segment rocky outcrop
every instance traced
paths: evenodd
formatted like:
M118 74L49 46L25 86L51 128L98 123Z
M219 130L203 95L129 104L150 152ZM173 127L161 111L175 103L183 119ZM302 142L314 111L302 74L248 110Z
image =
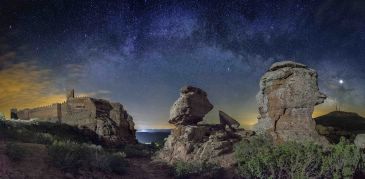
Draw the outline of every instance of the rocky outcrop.
M66 124L73 126L76 126L80 129L92 134L93 132L98 136L100 140L104 145L113 146L117 146L125 144L133 144L137 143L135 132L133 119L124 108L122 104L118 103L112 103L106 100L101 99L89 98L85 98L85 100L76 99L69 99L66 104L71 107L71 106L85 104L85 106L92 106L90 111L90 115L82 115L87 112L81 112L76 109L71 108L62 118L61 123Z
M203 120L203 118L207 113L213 109L213 105L208 100L206 92L198 88L190 86L186 86L181 89L180 96L171 108L170 113L170 118L169 123L176 125L195 125L199 122Z
M233 166L235 163L233 150L236 143L240 141L244 138L247 138L255 134L249 131L239 130L235 132L231 132L226 130L220 125L198 125L190 126L192 125L184 126L181 125L172 130L172 132L167 139L162 150L157 153L157 158L172 164L178 161L203 162L214 163L227 168Z
M268 133L273 137L274 141L278 143L291 140L298 141L313 141L322 144L329 142L323 137L319 135L315 129L315 122L312 117L314 106L323 103L326 98L324 94L320 92L317 83L317 74L315 70L309 68L305 65L289 61L284 61L282 62L274 63L261 79L260 84L260 90L257 95L257 99L259 108L259 113L258 122L254 129L259 133Z
M246 131L242 129L238 129L239 123L224 113L220 111L221 124L196 124L204 119L203 118L213 107L207 98L207 94L201 89L189 86L182 88L180 97L173 105L171 109L170 122L171 123L176 125L176 127L168 137L163 149L158 152L155 159L164 161L172 164L178 161L201 162L215 163L223 167L232 167L235 163L233 151L235 143L254 134L252 131ZM226 125L231 127L235 130L226 130Z
M358 134L355 139L354 142L355 145L359 148L365 150L365 134Z
M219 117L221 125L225 126L224 127L228 126L230 129L234 131L239 128L240 125L238 121L237 121L227 114L222 111L219 111Z
M113 103L107 100L87 97L75 97L74 90L70 90L66 95L67 99L64 103L55 103L51 105L36 108L19 110L15 109L11 110L13 116L18 119L23 120L32 120L55 123L59 123L77 127L88 135L92 136L96 135L103 144L108 145L117 146L123 144L131 144L137 143L135 132L133 119L124 108L122 104L118 103Z

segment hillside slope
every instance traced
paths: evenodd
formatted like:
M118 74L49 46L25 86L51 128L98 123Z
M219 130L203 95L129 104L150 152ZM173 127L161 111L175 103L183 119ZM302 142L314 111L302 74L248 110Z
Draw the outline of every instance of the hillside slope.
M365 118L361 116L356 113L339 111L335 111L325 115L315 118L316 123L327 127L329 126L347 131L356 132L365 131Z
M348 139L353 140L357 134L364 133L365 133L365 118L361 116L356 113L340 111L334 111L322 116L315 118L315 119L317 126L317 131L322 135L326 136L326 137L329 141L333 143L337 143L341 137L344 137Z

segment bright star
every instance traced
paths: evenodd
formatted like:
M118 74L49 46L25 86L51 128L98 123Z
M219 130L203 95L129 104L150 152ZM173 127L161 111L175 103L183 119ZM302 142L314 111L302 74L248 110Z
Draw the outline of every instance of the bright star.
M344 82L341 78L339 81L340 84L343 84Z

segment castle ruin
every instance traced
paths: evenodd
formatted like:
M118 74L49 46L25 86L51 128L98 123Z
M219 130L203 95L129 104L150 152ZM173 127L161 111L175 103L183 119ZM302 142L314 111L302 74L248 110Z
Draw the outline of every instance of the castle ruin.
M89 97L75 97L73 89L66 93L67 100L61 103L56 103L46 106L29 109L18 110L15 108L11 109L11 117L14 119L29 120L33 119L34 120L46 122L60 123L78 127L82 129L88 129L95 132L96 134L105 139L109 143L136 143L133 118L127 113L122 104L118 103L113 103L103 99L97 99Z

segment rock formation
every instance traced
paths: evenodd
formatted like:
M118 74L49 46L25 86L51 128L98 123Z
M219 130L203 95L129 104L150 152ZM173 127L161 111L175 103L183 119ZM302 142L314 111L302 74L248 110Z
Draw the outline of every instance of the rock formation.
M124 108L122 104L118 103L113 103L106 100L87 97L74 97L74 90L70 90L66 96L68 100L62 103L57 103L47 106L30 109L26 109L22 110L12 109L12 117L23 120L28 120L33 119L39 121L58 123L66 124L71 126L75 126L82 130L87 134L96 134L105 145L114 145L112 146L123 144L137 143L135 132L133 119Z
M206 92L198 88L190 86L186 86L188 87L183 87L181 90L180 96L171 108L170 113L170 118L169 123L176 125L195 125L199 122L203 120L203 118L207 113L213 109L213 105L208 100Z
M365 134L358 134L355 139L354 142L355 145L359 148L364 150L365 148Z
M274 141L278 143L291 140L298 141L313 141L321 144L329 142L325 138L319 135L315 129L315 122L312 118L312 114L314 110L314 106L323 103L326 98L324 94L319 91L317 80L317 74L315 70L309 68L305 65L289 61L284 61L282 62L274 63L261 79L260 84L260 90L257 96L259 111L258 123L255 127L258 133L265 133L269 134L273 137Z
M180 98L172 105L170 116L170 123L176 124L176 128L172 130L171 135L168 137L163 149L157 153L156 159L165 161L171 164L175 163L177 161L202 162L214 163L224 167L229 167L235 164L234 156L233 152L234 144L247 137L253 135L252 131L245 131L241 129L238 129L239 124L237 125L235 120L231 118L227 115L223 115L223 125L219 124L196 124L202 120L206 113L210 111L213 107L207 98L207 94L201 89L189 86L182 88ZM234 126L235 131L225 129L225 125Z
M227 114L222 111L219 111L219 117L221 125L225 126L224 127L228 126L232 131L234 131L239 128L240 124L234 119Z

